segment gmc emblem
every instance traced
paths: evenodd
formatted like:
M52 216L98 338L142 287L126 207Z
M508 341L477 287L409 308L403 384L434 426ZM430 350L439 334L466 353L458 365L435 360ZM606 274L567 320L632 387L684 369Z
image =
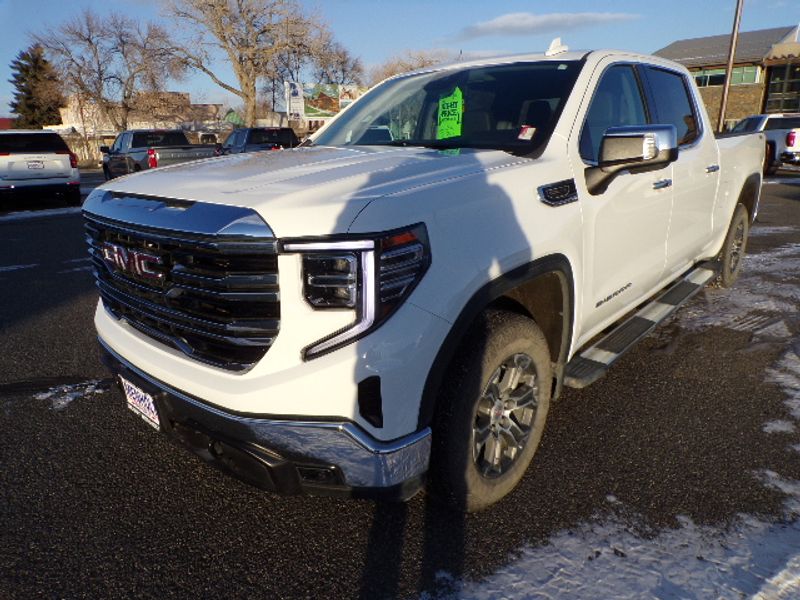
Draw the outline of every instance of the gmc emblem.
M161 257L137 250L127 249L121 246L107 242L102 245L102 256L106 263L115 268L125 273L136 275L143 278L159 280L163 278L164 274L154 269L155 266L163 264Z

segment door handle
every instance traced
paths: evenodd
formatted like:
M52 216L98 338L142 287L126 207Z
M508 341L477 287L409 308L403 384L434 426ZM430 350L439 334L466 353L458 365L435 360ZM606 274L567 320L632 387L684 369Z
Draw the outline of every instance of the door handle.
M712 173L717 172L720 170L720 166L716 164L714 164L707 167L706 168L706 173Z
M656 190L664 189L673 185L672 179L663 179L657 181L653 183L653 189Z

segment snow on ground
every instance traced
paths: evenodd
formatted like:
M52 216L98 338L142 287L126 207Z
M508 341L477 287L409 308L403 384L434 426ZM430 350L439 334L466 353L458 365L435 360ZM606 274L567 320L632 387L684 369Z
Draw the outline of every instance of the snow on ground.
M52 410L59 411L64 409L72 402L77 399L104 393L107 389L100 380L90 380L82 383L55 386L44 392L34 395L34 399L39 400L46 400L50 402Z
M7 272L15 271L32 268L37 267L38 263L33 264L11 265L0 266L0 273Z
M800 598L800 484L767 469L754 474L761 484L786 493L784 520L773 524L743 513L728 527L699 526L686 516L679 519L679 526L644 539L617 517L600 516L575 528L554 534L546 545L521 549L519 557L483 581L453 582L448 574L440 573L441 580L457 590L455 598L483 600L530 598L555 599L604 599L683 598L789 600ZM709 289L701 297L675 315L682 329L694 330L718 326L753 332L753 342L768 341L786 345L782 357L765 373L765 383L777 384L786 395L786 405L793 419L800 422L800 340L792 335L785 319L796 319L800 308L800 289L796 284L800 266L800 244L793 244L768 252L747 257L742 276L733 291ZM798 424L784 419L764 422L764 431L780 436L795 431ZM616 498L608 498L610 504L621 505ZM800 443L789 447L800 453ZM765 233L756 229L754 235Z

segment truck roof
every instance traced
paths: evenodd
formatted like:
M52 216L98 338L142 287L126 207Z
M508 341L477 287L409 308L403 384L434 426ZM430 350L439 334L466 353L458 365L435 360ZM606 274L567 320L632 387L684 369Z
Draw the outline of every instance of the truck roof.
M599 49L595 50L569 50L552 53L539 52L535 53L524 53L494 56L471 60L436 65L393 76L389 79L415 74L427 73L446 70L456 70L468 68L518 62L561 61L572 61L583 60L591 55L602 57L618 55L622 57L639 59L650 62L664 64L671 64L682 69L681 65L663 57L616 49Z

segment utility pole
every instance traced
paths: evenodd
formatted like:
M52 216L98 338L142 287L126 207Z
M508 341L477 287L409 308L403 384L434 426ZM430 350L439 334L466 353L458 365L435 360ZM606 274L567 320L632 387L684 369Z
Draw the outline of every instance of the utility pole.
M737 44L743 4L743 0L737 0L737 4L729 49L725 80L722 95L718 120L718 132L724 132L725 116L734 61Z

